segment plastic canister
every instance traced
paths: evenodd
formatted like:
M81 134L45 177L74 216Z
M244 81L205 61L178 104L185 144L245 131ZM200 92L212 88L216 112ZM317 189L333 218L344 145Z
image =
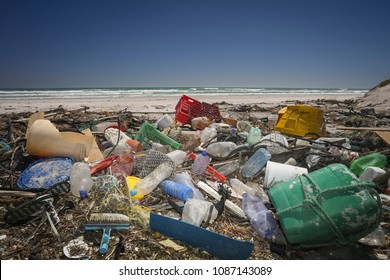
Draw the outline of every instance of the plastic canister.
M168 128L172 124L173 120L168 114L164 114L157 122L156 124L158 128L162 130Z
M370 166L382 168L386 166L387 162L387 157L379 153L371 153L371 154L364 156L358 158L352 161L350 168L350 169L355 175L360 176L366 168L370 167Z
M88 164L83 162L75 162L77 163L73 164L70 173L70 190L73 195L77 197L84 198L86 198L93 185L93 181L91 177L91 173L90 168Z
M249 132L248 138L247 139L247 143L251 145L255 145L256 143L260 142L261 138L261 130L257 127L252 127Z
M331 165L307 174L302 175L293 180L280 183L272 187L268 192L270 198L285 235L290 244L309 247L314 246L319 246L331 243L340 244L347 244L351 242L355 242L378 227L381 217L381 206L379 195L374 191L375 183L359 180L344 164L331 164Z

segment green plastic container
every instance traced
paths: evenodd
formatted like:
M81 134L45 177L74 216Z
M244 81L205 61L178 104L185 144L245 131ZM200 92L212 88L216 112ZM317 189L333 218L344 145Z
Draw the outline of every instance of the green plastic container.
M381 216L381 205L380 198L373 188L375 184L371 182L359 180L344 164L333 164L311 173L300 176L293 180L278 184L271 188L268 193L288 242L297 247L313 247L334 244L344 245L355 242L375 229L379 224Z
M386 166L387 162L387 157L379 153L371 153L371 154L357 158L351 163L350 169L355 175L359 176L363 173L366 168L371 167L377 167L382 168Z
M176 150L180 149L182 145L161 132L155 127L146 121L145 121L140 128L139 132L135 135L135 139L142 143L144 147L149 143L149 141L157 142L163 145L168 145L172 147L172 149Z

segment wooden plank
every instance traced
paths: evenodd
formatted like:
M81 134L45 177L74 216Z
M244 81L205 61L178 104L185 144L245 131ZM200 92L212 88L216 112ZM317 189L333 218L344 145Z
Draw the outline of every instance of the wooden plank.
M390 132L380 131L375 131L376 134L381 138L388 144L390 145Z
M350 130L367 131L390 131L390 127L387 128L383 127L352 127L338 126L337 125L336 130Z

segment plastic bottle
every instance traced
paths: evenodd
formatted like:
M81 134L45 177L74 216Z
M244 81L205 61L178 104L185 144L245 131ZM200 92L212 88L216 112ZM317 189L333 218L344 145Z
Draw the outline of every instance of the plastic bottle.
M235 143L231 142L217 142L209 145L208 146L206 149L207 153L215 157L219 157L222 158L228 156L231 152L237 148L237 146Z
M182 221L192 224L196 226L200 226L203 221L210 223L214 221L218 217L218 212L214 205L210 201L200 200L191 198L187 200L184 206L182 216Z
M202 144L207 143L210 141L216 141L217 131L215 127L211 126L212 127L207 127L203 130L202 130L200 138Z
M261 130L257 127L252 127L249 132L248 138L247 139L247 143L251 145L255 145L256 143L260 142L261 138Z
M110 142L113 146L117 144L117 143L119 144L117 145L126 143L126 139L127 140L131 138L128 136L123 132L116 128L107 128L104 133L104 136L106 140ZM119 140L118 142L118 138L119 136Z
M192 165L192 173L196 175L204 175L209 163L209 159L208 155L206 151L202 151L202 153L197 155Z
M371 167L369 166L383 168L386 166L387 162L387 157L379 153L371 153L371 154L364 156L358 158L352 161L350 168L350 169L355 175L360 176L366 168Z
M204 196L203 195L197 187L193 184L191 176L187 173L185 172L181 172L183 173L176 174L174 181L181 184L185 185L189 187L193 190L193 198L201 200L205 200Z
M382 246L386 245L386 237L383 229L381 225L379 225L377 229L376 229L372 232L366 236L360 239L359 242L363 243L370 246Z
M168 162L164 162L156 167L151 173L142 179L137 182L134 186L134 189L130 191L131 196L134 196L136 194L145 196L151 192L157 187L159 183L168 178L172 174L173 170L169 163Z
M269 209L270 205L270 200L268 195L262 186L256 183L250 182L248 182L247 185L255 190L255 195L263 202L265 206Z
M249 221L256 231L260 236L269 240L273 240L277 235L279 230L278 225L270 210L269 211L262 201L257 197L247 193L246 192L243 196L242 204L243 210Z
M171 152L166 155L174 161L176 166L178 166L184 163L184 162L188 157L188 153L184 151L180 150L175 150Z
M84 198L86 198L93 185L93 181L91 177L91 173L90 168L88 164L83 162L77 162L72 165L72 167L70 173L70 190L73 195L77 197Z
M163 191L167 194L172 196L182 201L186 202L187 200L188 199L193 197L193 190L189 187L171 180L164 180L159 185Z
M236 193L237 194L242 197L242 196L244 193L248 193L252 195L255 195L256 191L252 188L247 185L236 178L232 178L229 182L232 188Z
M227 176L233 173L238 170L239 166L238 161L234 161L223 165L216 170L221 174L225 176Z
M253 154L243 166L241 170L243 177L248 178L252 177L262 169L266 164L271 157L271 155L268 151L267 149L261 148L260 148Z

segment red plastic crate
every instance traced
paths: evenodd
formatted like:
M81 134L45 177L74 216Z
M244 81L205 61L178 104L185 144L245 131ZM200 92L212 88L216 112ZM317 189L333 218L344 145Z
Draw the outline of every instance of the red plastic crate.
M190 124L192 119L196 117L207 117L213 120L220 121L221 117L220 112L218 107L204 102L200 102L197 100L185 95L183 95L175 107L176 111L176 121L180 122L183 124Z

